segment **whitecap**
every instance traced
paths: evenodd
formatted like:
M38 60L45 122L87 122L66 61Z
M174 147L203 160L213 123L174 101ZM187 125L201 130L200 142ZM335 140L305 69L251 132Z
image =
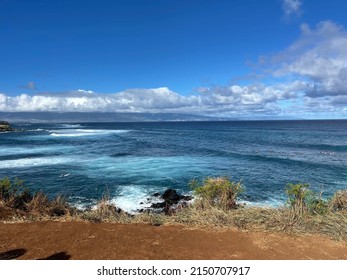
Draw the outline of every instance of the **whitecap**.
M3 149L0 149L0 156L18 155L33 154L41 154L43 153L48 154L52 152L56 153L57 152L65 151L71 149L72 149L72 147L64 145L65 146L54 145L50 145L52 146L44 147L7 147Z
M7 160L1 161L0 169L15 168L35 167L40 166L45 166L63 164L74 162L77 161L73 158L71 158L59 156L54 156L56 157L40 157L16 159L12 160Z
M60 130L52 130L50 131L50 135L56 137L74 137L91 136L102 135L113 134L117 134L129 132L129 130L106 130L96 129L98 130L90 129L64 129Z
M255 201L244 200L242 199L238 201L240 203L238 204L243 204L247 207L258 207L273 208L277 208L282 206L286 203L285 202L278 199L268 198L270 199L254 202Z
M26 131L32 132L43 131L47 131L47 130L39 128L35 129L31 129Z
M61 124L61 127L66 128L78 128L85 127L83 125L79 124Z

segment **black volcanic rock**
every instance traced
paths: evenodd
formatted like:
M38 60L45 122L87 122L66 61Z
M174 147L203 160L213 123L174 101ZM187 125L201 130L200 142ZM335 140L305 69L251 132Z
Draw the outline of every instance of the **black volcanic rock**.
M158 208L162 208L166 207L167 203L165 202L159 202L157 203L152 203L151 208L157 209Z
M178 194L176 190L172 189L167 189L169 190L166 190L162 196L162 197L165 201L166 202L171 205L174 204L176 204L182 200L187 201L191 200L192 198L192 196L185 196Z
M176 190L172 189L168 189L163 193L162 197L165 201L166 202L171 205L174 204L178 203L183 197L184 196L179 195Z
M174 189L168 189L161 195L158 193L153 194L152 197L155 198L159 198L159 197L164 200L160 202L153 202L149 208L140 210L141 213L147 211L162 212L166 214L167 215L171 215L177 211L178 210L187 207L187 201L191 200L193 196L185 196L180 194ZM146 202L150 202L152 199L148 198Z

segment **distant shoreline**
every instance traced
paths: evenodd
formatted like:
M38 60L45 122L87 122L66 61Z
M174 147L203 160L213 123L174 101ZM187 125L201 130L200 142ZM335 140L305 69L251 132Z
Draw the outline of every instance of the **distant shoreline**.
M15 131L7 121L1 121L0 119L0 132L8 132Z
M14 123L94 123L92 122L101 123L117 122L124 123L161 122L249 122L294 121L345 121L346 119L315 119L277 118L260 117L258 118L235 118L213 117L201 115L178 114L170 113L122 113L102 112L104 113L96 112L0 112L0 118Z

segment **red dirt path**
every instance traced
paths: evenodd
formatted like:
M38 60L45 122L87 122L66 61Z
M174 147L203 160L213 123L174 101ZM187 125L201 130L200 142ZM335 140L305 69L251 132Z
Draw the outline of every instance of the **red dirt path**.
M216 231L174 225L154 226L142 224L134 224L126 225L122 224L75 222L61 222L48 221L44 222L18 223L0 223L0 259L10 259L14 258L21 259L108 259L254 259L258 260L269 259L347 259L347 244L335 242L320 236L309 236L291 237L277 233L266 233L244 232L236 230Z

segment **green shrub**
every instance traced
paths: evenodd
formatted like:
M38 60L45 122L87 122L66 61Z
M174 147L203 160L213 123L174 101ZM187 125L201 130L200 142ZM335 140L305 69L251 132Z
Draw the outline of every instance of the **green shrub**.
M312 214L317 214L322 215L326 214L329 210L329 204L327 200L322 199L321 195L318 196L313 193L309 199L308 202L308 207L307 205L308 211Z
M30 190L24 186L23 181L16 179L12 181L7 177L0 181L0 205L1 205L14 210L19 210L26 214L33 216L62 216L70 214L73 209L69 206L66 199L62 196L58 196L54 199L50 200L47 195L42 192L38 192L34 194L31 194Z
M0 180L0 199L3 201L7 201L9 199L11 192L11 182L9 178L7 177L3 178L5 179Z
M301 183L295 184L289 183L286 188L286 193L288 197L288 202L293 212L294 216L294 217L301 216L308 210L307 206L309 198L312 192L308 189L310 185Z
M29 189L25 187L23 181L18 179L16 179L12 181L7 177L3 178L5 179L0 180L0 200L4 206L20 209L22 209L21 210L25 208L25 204L29 202L32 198Z
M294 217L299 217L306 213L324 215L329 211L329 204L327 200L322 198L322 193L318 194L310 190L309 189L309 184L297 183L299 184L288 184L286 189L286 193L288 196L288 201L293 213Z
M229 178L225 177L218 177L214 178L208 178L204 180L201 186L197 180L190 181L190 186L200 200L208 202L211 206L218 207L224 210L236 209L238 207L237 202L237 197L243 190L243 185L239 182L232 182Z

